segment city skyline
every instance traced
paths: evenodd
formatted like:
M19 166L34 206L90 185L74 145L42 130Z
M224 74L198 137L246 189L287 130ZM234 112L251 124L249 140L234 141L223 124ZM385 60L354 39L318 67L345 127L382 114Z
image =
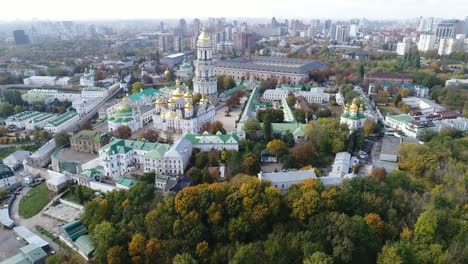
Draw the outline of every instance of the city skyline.
M196 18L218 17L237 18L270 18L274 16L279 19L288 18L306 19L319 18L346 19L365 17L369 19L408 19L420 17L463 18L467 15L468 3L463 0L425 0L421 1L415 0L397 0L389 2L382 0L359 0L355 1L339 0L319 1L295 0L286 6L283 1L273 1L263 0L255 1L239 0L227 7L223 6L217 7L218 3L210 0L190 1L183 1L176 6L170 2L159 2L144 0L134 0L131 5L122 0L114 0L111 4L107 1L82 0L79 5L73 7L63 6L63 1L55 0L32 1L28 0L20 0L3 3L4 10L13 10L2 15L2 21L26 20L112 20L123 19L128 20L145 19Z

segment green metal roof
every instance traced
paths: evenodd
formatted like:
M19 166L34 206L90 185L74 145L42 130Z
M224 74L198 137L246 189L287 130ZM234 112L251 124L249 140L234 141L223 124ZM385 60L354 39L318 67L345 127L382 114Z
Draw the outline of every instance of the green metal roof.
M148 97L154 97L160 94L161 93L157 90L153 88L147 88L149 89L144 89L143 91L136 93L133 94L129 96L129 99L133 101L140 101Z
M208 137L216 137L222 141L224 143L225 143L231 139L235 140L238 144L239 140L239 137L234 133L230 133L226 134L218 133L214 135L208 134L193 134L189 133L184 135L184 138L192 142L192 144L212 144L212 142L200 142L201 139Z
M117 183L124 186L130 187L134 185L137 181L126 177L121 177L118 181Z
M400 114L398 115L392 115L387 117L389 118L399 121L397 122L408 123L414 119L410 116L406 114Z
M94 243L89 235L83 235L79 237L75 240L75 242L76 246L88 256L94 251L95 247Z
M70 238L74 241L81 236L86 235L88 234L88 230L80 220L75 220L75 221L62 225L61 228Z
M163 158L164 154L167 152L170 147L168 144L159 144L156 148L150 151L145 154L145 157L156 159L160 159Z
M109 155L113 153L117 154L118 153L126 153L133 150L141 150L150 152L150 151L154 150L162 152L164 151L164 154L169 148L169 144L153 143L146 141L126 140L122 139L112 138L108 144L100 148L100 150L108 153Z
M49 123L50 124L53 126L58 126L72 118L78 115L78 113L74 111L68 111L51 120Z
M95 131L89 130L81 130L76 134L71 137L70 140L77 140L82 139L91 140L95 142L100 142L101 138L100 133Z

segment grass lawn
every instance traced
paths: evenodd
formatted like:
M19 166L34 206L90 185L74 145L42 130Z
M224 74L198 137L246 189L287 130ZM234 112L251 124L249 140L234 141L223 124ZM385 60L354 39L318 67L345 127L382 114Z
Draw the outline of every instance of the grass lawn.
M380 106L378 107L380 110L382 115L385 116L386 116L388 112L389 115L393 115L402 114L401 110L398 109L398 108L390 106Z
M66 192L61 198L69 201L83 205L94 198L95 191L85 186L73 185L74 186L70 186ZM79 193L80 191L77 189L81 189L81 193L80 195Z
M35 187L34 187L20 200L19 207L19 212L20 216L26 219L30 218L38 213L43 209L45 205L50 202L52 197L52 193L48 190L45 184L41 184Z

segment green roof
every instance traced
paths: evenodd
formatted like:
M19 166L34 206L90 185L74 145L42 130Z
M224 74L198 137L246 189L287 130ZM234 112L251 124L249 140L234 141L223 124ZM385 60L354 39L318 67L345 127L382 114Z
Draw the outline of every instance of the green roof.
M94 131L90 130L81 130L70 138L70 140L78 140L82 139L91 140L98 143L101 141L101 137L99 132Z
M74 111L68 111L51 120L49 123L50 124L55 127L60 125L65 122L78 115L78 113Z
M117 184L123 185L124 186L129 187L133 186L136 182L136 180L125 177L121 177L117 182Z
M133 101L140 101L148 97L154 97L158 95L159 95L160 92L157 90L153 88L147 88L149 89L144 89L143 91L136 93L133 94L129 96L129 99Z
M0 263L3 264L27 264L36 263L48 256L47 255L47 253L40 247L34 244L28 244L20 249L20 253L5 260L1 262Z
M241 90L245 90L245 86L241 85L239 85L237 86L227 90L220 94L223 95L227 98L232 94L237 91Z
M62 225L61 228L70 238L74 241L81 236L86 235L88 234L88 230L80 220L75 220L75 221Z
M166 183L170 177L171 176L161 175L156 175L155 180L155 182Z
M88 169L83 171L79 174L82 175L88 178L95 178L100 176L101 174L101 172L99 170L95 169Z
M239 137L234 133L223 134L219 132L218 133L214 135L210 134L196 134L188 133L184 135L184 138L192 142L192 144L212 144L212 142L206 142L204 143L199 141L203 138L210 137L215 137L219 139L225 144L228 140L233 139L238 143L239 141Z
M89 235L82 235L75 240L75 245L88 256L94 251L95 247L94 243Z
M272 130L275 131L285 132L289 130L290 131L292 132L300 126L304 126L305 125L300 123L294 122L290 122L292 123L272 123ZM262 124L263 126L263 123Z
M158 144L158 146L154 149L150 151L145 154L145 157L156 159L160 159L163 158L164 154L167 152L170 147L168 144Z
M58 116L56 114L48 113L42 113L42 114L32 119L33 122L40 122L50 118Z
M112 117L107 120L108 122L117 123L128 122L134 119L130 117L120 118L121 117L117 118L114 118Z
M106 152L110 155L113 153L126 153L133 150L141 150L149 152L153 150L164 151L164 154L169 148L169 144L153 143L147 141L127 140L122 139L112 138L108 144L100 148L100 150Z
M414 119L410 116L406 114L401 114L397 115L392 115L387 117L398 121L399 122L404 123L408 123Z
M15 120L22 121L30 118L34 118L44 114L44 113L39 112L35 111L24 111L17 114L11 116L6 119L9 120Z

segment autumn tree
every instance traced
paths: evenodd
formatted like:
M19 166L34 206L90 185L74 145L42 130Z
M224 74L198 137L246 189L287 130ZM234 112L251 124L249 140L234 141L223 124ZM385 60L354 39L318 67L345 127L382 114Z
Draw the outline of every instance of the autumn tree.
M296 98L293 93L289 93L287 98L286 98L288 106L292 108L294 107L297 101Z
M275 139L267 143L267 149L272 153L278 157L278 153L279 154L287 149L287 146L285 142L280 139Z
M256 175L260 170L260 162L258 156L253 153L246 153L245 155L244 153L242 164L244 172L251 175Z
M144 263L144 256L146 244L146 240L144 236L139 233L137 233L132 236L132 239L128 245L128 250L130 258L131 256L132 263L138 264L140 263Z
M131 92L132 94L141 92L144 88L144 84L141 82L136 82L132 84L132 88Z
M364 219L366 222L368 224L374 227L375 230L378 235L382 235L384 226L384 222L381 219L379 215L374 213L370 213L365 216Z
M157 142L159 139L159 134L156 130L152 129L149 129L145 131L144 135L144 139L150 142Z
M120 126L115 130L110 133L115 137L121 139L128 139L132 136L132 132L129 126L123 125L124 126Z
M366 137L368 137L372 134L373 134L376 129L377 125L374 121L368 118L366 118L366 120L364 122L363 130Z
M125 247L119 246L113 246L111 247L110 247L107 253L107 263L110 264L125 264L129 263L128 257L124 248Z

